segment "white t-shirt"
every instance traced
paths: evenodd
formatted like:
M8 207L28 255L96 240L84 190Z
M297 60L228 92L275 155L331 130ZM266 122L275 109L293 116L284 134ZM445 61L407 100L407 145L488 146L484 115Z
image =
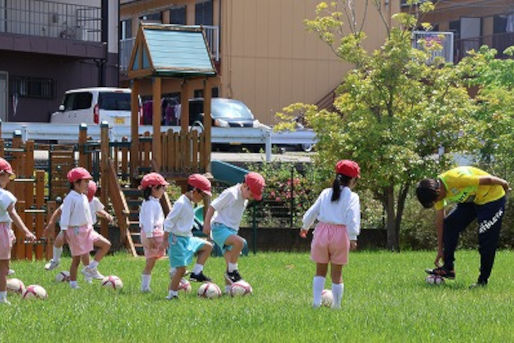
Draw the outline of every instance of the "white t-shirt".
M97 220L97 212L104 210L105 207L97 197L95 195L89 203L90 210L92 218L93 224L96 224Z
M192 237L192 233L191 231L193 226L194 220L194 214L193 205L190 199L186 195L181 195L176 201L173 206L170 212L164 221L164 231L170 232L178 236Z
M232 229L238 231L240 223L242 219L243 213L249 200L243 198L241 188L241 184L237 184L224 190L210 205L216 210L212 218L211 223L221 223Z
M139 218L139 224L142 232L144 232L147 238L153 238L153 231L156 229L162 229L164 220L164 214L158 198L150 196L148 200L143 201L140 209Z
M316 219L322 222L339 225L345 225L347 228L350 240L356 240L360 232L360 207L359 196L355 193L351 191L348 187L343 187L338 201L332 202L331 198L333 191L331 188L324 189L321 193L316 201L306 212L303 217L303 229L309 229Z
M91 213L88 200L86 195L77 192L72 189L67 195L64 200L62 206L62 211L60 221L60 226L61 230L66 230L70 227L81 227L87 225L92 227L93 223Z
M5 223L5 222L9 223L13 222L8 212L7 211L8 207L12 204L15 204L17 200L15 196L10 192L4 189L0 188L0 222Z

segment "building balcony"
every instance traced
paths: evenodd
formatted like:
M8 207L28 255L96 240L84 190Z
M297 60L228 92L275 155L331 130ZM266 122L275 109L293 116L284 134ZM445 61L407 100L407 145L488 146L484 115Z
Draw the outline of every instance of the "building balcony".
M466 56L468 51L473 50L478 50L482 45L486 45L497 50L498 51L497 58L511 58L508 56L503 54L503 51L510 46L514 46L514 32L504 32L495 34L470 38L456 40L454 46L454 62L456 63Z

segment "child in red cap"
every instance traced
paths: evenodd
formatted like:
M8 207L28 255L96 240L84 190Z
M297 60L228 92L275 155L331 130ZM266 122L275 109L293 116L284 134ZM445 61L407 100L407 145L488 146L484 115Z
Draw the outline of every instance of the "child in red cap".
M228 292L231 284L243 279L239 273L237 260L246 242L245 239L237 235L242 216L249 200L261 201L265 182L264 178L259 174L252 171L246 175L242 184L238 184L224 190L221 195L212 202L207 211L205 218L203 231L206 235L210 235L216 244L222 249L227 265L227 270L225 274L226 284L225 292ZM212 227L212 236L211 233L211 225Z
M211 183L207 178L199 174L193 174L188 177L186 193L180 196L174 204L172 209L164 221L164 233L163 248L165 249L169 247L168 251L171 269L171 281L169 287L169 295L166 297L169 301L178 297L178 290L180 282L186 271L186 266L190 264L194 255L198 252L198 260L194 267L190 276L190 281L203 282L212 280L203 274L203 267L212 250L212 244L205 240L192 236L192 229L194 221L194 214L193 203L198 203L206 198L211 196Z
M316 264L316 274L313 281L313 307L320 307L322 292L324 287L329 261L331 265L332 291L334 298L332 308L340 309L344 288L342 277L342 267L347 264L349 251L355 249L357 245L356 241L360 230L360 209L359 196L351 191L360 175L360 169L356 162L349 160L340 160L336 166L336 175L332 188L324 189L316 201L303 216L303 225L299 235L305 239L309 229L316 219L319 221L314 232L314 237L311 244L311 258Z
M96 279L103 279L103 275L98 272L97 268L99 263L103 257L109 250L111 245L110 241L101 235L93 231L94 240L93 245L98 249L95 255L94 261L90 263L89 259L89 255L82 255L82 262L85 267L82 272L88 281L93 278ZM95 225L97 221L97 216L104 218L110 222L112 222L113 218L105 209L105 207L95 195L97 188L96 183L91 179L88 184L87 194L93 225ZM53 252L53 257L45 266L45 270L53 270L59 265L63 246L66 242L64 231L61 230L54 241ZM55 224L62 213L62 204L52 215L44 231L44 236L47 236L49 232L55 232Z
M36 238L25 225L17 213L15 208L16 198L13 194L5 189L10 180L14 175L11 165L4 159L0 157L0 303L11 304L7 299L7 276L9 272L9 264L11 256L11 252L12 246L15 240L15 235L11 228L12 222L23 231L27 240L32 241Z
M165 255L165 250L162 246L164 235L163 227L164 217L164 213L160 204L160 199L163 195L168 184L164 178L159 173L149 173L143 177L139 188L143 191L144 200L141 206L139 216L139 223L141 231L141 241L143 245L146 262L142 275L141 292L150 292L151 273L157 259Z

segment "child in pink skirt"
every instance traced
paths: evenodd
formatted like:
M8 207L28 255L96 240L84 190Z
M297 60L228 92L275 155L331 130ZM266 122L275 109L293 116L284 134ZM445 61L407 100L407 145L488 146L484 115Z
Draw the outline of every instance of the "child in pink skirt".
M63 201L60 223L61 230L65 232L65 238L69 245L72 257L72 263L70 267L70 287L74 289L79 288L77 284L77 271L81 258L85 256L89 256L90 251L92 251L94 242L98 234L94 231L92 218L88 200L86 195L89 182L92 178L89 172L83 168L78 167L69 171L67 176L71 189Z
M144 249L144 253L146 260L146 264L142 274L141 292L150 292L151 273L157 259L165 255L165 249L162 245L164 234L163 226L164 218L164 214L159 200L163 196L168 184L164 178L159 173L149 173L143 177L139 188L143 191L144 200L141 206L139 216L139 222L141 230L141 241Z
M7 292L6 287L7 277L9 270L9 264L11 256L11 250L15 240L15 236L11 228L11 223L14 222L16 226L23 231L27 240L32 241L37 238L27 228L17 213L14 206L17 200L14 195L5 189L10 180L14 175L11 165L4 159L0 157L0 303L9 304L11 303L7 300Z
M340 160L336 166L336 175L332 188L324 189L316 201L303 216L303 224L300 234L302 238L306 237L309 229L317 218L319 222L313 234L314 235L311 245L311 258L316 264L316 274L313 281L313 307L318 308L321 304L321 297L325 282L329 261L331 265L332 291L334 298L332 308L340 309L344 288L342 276L342 267L347 264L349 251L357 248L357 237L360 231L360 205L358 195L351 190L360 176L360 168L356 162L349 160Z
M89 263L89 255L83 255L82 260L83 265L86 266L82 271L86 279L103 279L103 275L98 272L97 267L103 257L110 250L111 242L101 235L93 231L94 241L94 247L98 248L93 262ZM95 182L91 180L88 182L87 194L93 225L97 222L97 216L104 218L110 222L112 222L113 218L105 209L105 207L95 195L96 194L97 186ZM66 242L64 233L61 229L54 242L53 251L53 258L45 266L45 270L53 270L59 265L63 246ZM62 212L62 206L60 206L52 215L43 234L47 236L50 231L55 231L55 224Z

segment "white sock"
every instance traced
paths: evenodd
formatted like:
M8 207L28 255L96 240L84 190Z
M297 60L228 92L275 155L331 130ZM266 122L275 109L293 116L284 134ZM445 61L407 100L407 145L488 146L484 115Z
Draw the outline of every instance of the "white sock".
M230 288L231 286L230 285L226 285L225 288L225 293L230 293Z
M343 297L344 289L344 284L342 283L338 284L334 283L332 283L332 287L333 301L332 308L336 308L337 309L341 307L342 295Z
M6 299L7 297L7 291L1 291L0 294L0 300Z
M325 277L317 276L316 275L313 279L313 307L317 307L321 306L321 295L324 288L325 281Z
M198 274L202 272L203 270L204 265L203 267L203 265L196 263L192 271L193 274Z
M175 296L178 296L178 291L169 290L168 298L171 298Z
M99 264L100 263L95 260L93 260L88 266L88 268L92 269L96 268Z
M238 264L236 263L228 263L228 272L233 272L233 271L238 269Z
M150 286L151 279L151 275L146 274L142 274L142 280L141 289L144 290L148 289Z
M78 286L77 281L70 281L70 287L73 288L78 288Z
M54 244L53 249L53 260L56 261L60 261L60 259L62 254L63 248L61 247L56 247Z

